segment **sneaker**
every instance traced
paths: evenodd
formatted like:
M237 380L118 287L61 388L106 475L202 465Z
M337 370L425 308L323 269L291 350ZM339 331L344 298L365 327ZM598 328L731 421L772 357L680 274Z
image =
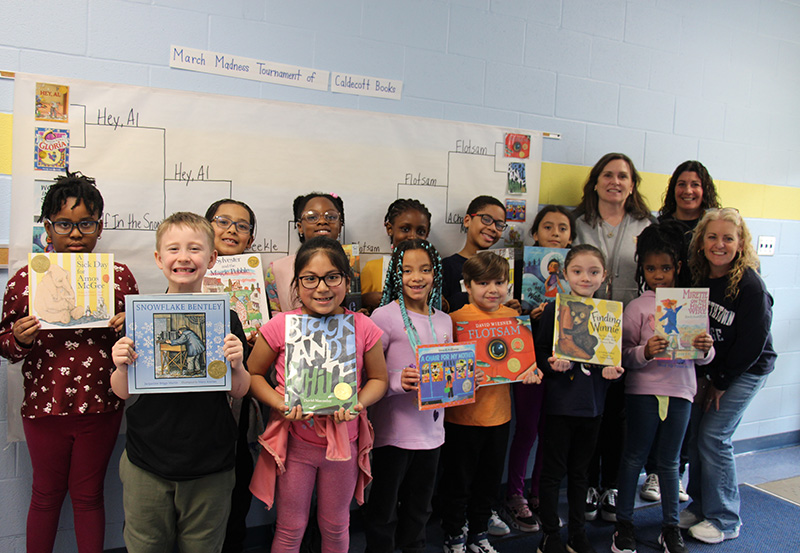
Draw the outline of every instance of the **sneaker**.
M506 499L506 504L503 511L504 518L509 524L512 527L523 532L538 532L540 528L539 522L535 514L532 512L526 499L520 495L514 495Z
M682 480L679 479L679 500L680 502L684 502L689 501L690 497L686 490Z
M616 522L616 501L618 490L613 488L609 488L602 494L600 501L600 509L603 520L610 522Z
M529 506L532 512L537 518L540 522L539 505L539 497L531 496L528 498ZM560 529L565 525L563 519L559 515L558 521L558 525Z
M559 533L554 533L552 534L545 534L542 538L537 549L537 553L566 553L566 550L561 540Z
M688 529L702 521L702 519L688 509L684 509L684 510L680 512L679 517L678 528L683 529Z
M570 536L565 549L570 553L596 553L596 551L587 539L585 532L581 532Z
M446 536L444 541L443 548L444 553L466 553L466 534L462 534L458 536Z
M728 539L734 539L739 537L739 528L731 532L723 532L717 529L712 523L707 520L704 520L689 528L688 533L690 536L699 541L710 544L716 544Z
M657 474L653 473L654 474L648 474L640 490L639 494L642 499L646 501L656 502L661 500L660 488Z
M624 521L618 520L616 523L616 529L612 539L611 550L615 553L636 553L636 541L633 524L629 521Z
M664 548L664 553L688 553L688 549L686 548L679 528L675 526L664 526L658 541Z
M486 532L484 532L469 538L469 542L467 546L467 551L471 553L498 553L492 546L488 540L488 536Z
M597 489L590 486L587 491L586 501L585 506L585 519L588 521L592 521L596 519L597 515L600 498Z
M488 534L495 536L503 536L509 534L511 531L508 525L503 521L495 510L492 510L491 515L488 521Z

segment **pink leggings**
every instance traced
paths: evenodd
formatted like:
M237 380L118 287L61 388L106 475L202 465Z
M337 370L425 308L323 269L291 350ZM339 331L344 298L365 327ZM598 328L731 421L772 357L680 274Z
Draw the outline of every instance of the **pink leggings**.
M347 461L330 461L325 458L326 447L311 445L296 438L290 434L286 462L286 472L278 477L276 500L277 512L276 530L271 549L272 553L286 553L299 551L302 539L308 520L312 494L316 482L318 513L317 517L322 539L322 553L347 553L349 546L350 503L354 493L358 473L357 456L357 440L351 443L351 459Z
M33 470L32 496L27 519L27 553L52 553L62 505L68 490L72 501L77 546L80 553L102 553L105 527L104 495L104 480L109 460L115 445L123 413L119 411L84 415L49 416L33 419L22 419Z

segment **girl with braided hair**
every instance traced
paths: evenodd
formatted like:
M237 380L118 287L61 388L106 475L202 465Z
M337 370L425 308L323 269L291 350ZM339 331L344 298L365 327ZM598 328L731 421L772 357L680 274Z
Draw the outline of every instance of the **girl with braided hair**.
M389 375L389 388L385 396L369 409L375 433L372 468L373 474L372 490L365 511L367 552L420 551L425 550L425 527L431 512L431 501L441 445L444 440L443 409L419 411L417 407L417 392L420 375L416 363L416 345L452 342L452 324L449 316L441 311L441 260L435 248L426 240L413 239L399 242L394 250L385 282L381 306L373 312L372 319L384 333L382 341Z

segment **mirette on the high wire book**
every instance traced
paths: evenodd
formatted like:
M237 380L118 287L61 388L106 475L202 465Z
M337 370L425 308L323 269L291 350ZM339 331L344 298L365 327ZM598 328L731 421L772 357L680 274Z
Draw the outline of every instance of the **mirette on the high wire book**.
M656 288L655 333L668 341L667 349L654 358L659 359L699 359L705 357L705 352L694 348L692 344L695 337L708 330L708 306L709 288Z

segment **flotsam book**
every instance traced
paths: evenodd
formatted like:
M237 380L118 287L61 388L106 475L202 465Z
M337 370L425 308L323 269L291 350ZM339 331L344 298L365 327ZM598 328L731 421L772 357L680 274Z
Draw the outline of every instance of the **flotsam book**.
M464 404L475 403L475 382L476 344L472 342L461 342L456 343L425 345L417 346L416 351L417 365L420 371L420 378L418 394L418 406L420 410L427 410Z
M131 394L180 392L231 391L231 368L223 353L224 338L230 331L230 300L228 294L161 294L157 295L126 295L126 335L133 340L137 358L128 368L128 380L129 390Z
M456 342L476 341L476 366L484 371L486 377L481 386L511 383L517 381L522 374L535 365L534 344L529 316L514 317L468 321L455 321L456 335Z
M696 336L708 330L708 308L709 288L656 288L655 333L668 341L667 349L656 357L656 359L699 359L705 356L704 352L693 347L692 343Z
M357 402L356 340L353 313L323 317L315 317L307 315L287 315L285 319L285 400L289 409L300 404L304 413L331 415L341 407L351 411Z
M37 316L43 329L107 327L109 321L114 315L115 308L114 285L114 254L74 253L31 253L28 257L28 266L29 314Z
M565 276L565 258L569 250L565 248L550 248L535 246L525 246L523 256L522 282L521 293L521 306L524 311L531 310L542 303L555 301L557 293L569 294L571 290Z
M599 365L616 366L621 365L621 350L623 305L621 302L562 294L556 296L555 325L553 336L553 351L556 358Z
M254 330L258 330L269 318L264 282L264 271L259 254L241 254L228 256L218 256L214 267L208 270L204 276L202 288L204 293L227 293L230 297L230 307L237 315L243 327L244 333L248 335Z

